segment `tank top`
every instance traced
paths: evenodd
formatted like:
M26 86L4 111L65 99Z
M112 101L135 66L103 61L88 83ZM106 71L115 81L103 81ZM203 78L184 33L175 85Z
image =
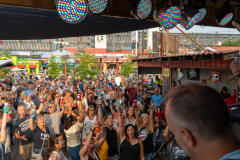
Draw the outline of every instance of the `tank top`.
M140 131L139 132L139 140L141 140L143 144L144 148L144 154L152 153L154 147L153 144L153 139L152 141L153 137L153 133L149 132L147 135L145 127L142 127Z
M131 122L130 123L127 117L126 121L125 126L128 124L131 124L135 126L136 123L136 119L135 119Z
M93 120L89 120L88 116L87 116L84 121L83 132L82 130L82 135L88 135L90 131L92 124L93 123L96 121L96 115Z
M88 155L88 160L94 160L89 154Z
M190 160L190 159L187 155L180 147L177 143L175 139L174 137L174 139L171 150L170 151L170 160L176 160L174 159L177 155L178 159L179 160Z
M125 139L121 144L120 147L120 155L119 160L139 160L140 154L140 146L139 141L137 144L133 145Z
M115 130L114 129L110 130L107 126L106 128L107 136L106 138L109 149L108 150L108 156L110 157L114 156L117 152L118 148L117 139L117 134Z

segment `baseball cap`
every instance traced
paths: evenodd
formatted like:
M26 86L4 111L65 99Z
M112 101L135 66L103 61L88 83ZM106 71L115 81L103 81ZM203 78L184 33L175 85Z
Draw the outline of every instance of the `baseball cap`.
M68 76L68 78L71 78L71 76Z
M63 87L63 86L62 82L59 86L62 87Z
M14 84L19 84L16 82L14 82Z

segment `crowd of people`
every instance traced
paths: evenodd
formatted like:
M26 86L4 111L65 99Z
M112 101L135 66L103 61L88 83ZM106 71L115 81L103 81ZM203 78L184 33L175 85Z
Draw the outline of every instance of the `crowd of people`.
M164 136L168 141L173 133L175 136L170 143L170 160L177 160L204 159L219 159L223 160L240 153L240 147L239 142L232 130L229 114L226 106L220 94L206 85L198 84L188 84L182 85L178 83L179 87L174 87L163 99L161 92L162 81L158 75L148 75L137 81L131 76L125 77L122 75L117 75L114 70L109 70L104 72L101 78L99 76L82 78L73 74L68 76L66 81L61 76L53 77L49 74L42 74L41 76L24 72L11 73L1 80L0 95L0 125L1 130L0 145L0 159L9 160L13 159L11 152L11 145L18 145L18 150L21 160L35 159L54 160L67 160L64 149L68 152L72 160L90 160L94 159L107 160L151 160L154 156L162 143L153 141L154 136ZM146 91L145 86L153 86L154 93L150 97ZM215 116L208 116L209 111L219 114ZM18 144L14 144L12 139L16 137L19 141ZM229 136L226 142L222 137ZM165 104L166 103L165 116L163 110ZM211 156L207 157L208 153L212 151ZM232 155L228 155L228 153L235 151ZM228 141L234 143L229 146ZM214 156L212 150L216 151ZM209 151L204 151L206 147ZM196 96L190 96L196 93Z

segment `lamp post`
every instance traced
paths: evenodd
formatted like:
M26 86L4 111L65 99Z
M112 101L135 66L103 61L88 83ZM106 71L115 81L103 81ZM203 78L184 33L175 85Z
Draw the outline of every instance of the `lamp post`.
M66 81L66 67L67 69L66 64L67 64L66 59L69 58L69 55L66 55L61 57L65 59L65 83Z

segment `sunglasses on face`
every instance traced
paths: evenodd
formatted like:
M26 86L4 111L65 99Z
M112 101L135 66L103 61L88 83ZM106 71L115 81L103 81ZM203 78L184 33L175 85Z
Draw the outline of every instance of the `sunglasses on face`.
M79 90L74 90L72 91L77 92Z
M50 108L53 108L53 106L48 106L48 110Z

